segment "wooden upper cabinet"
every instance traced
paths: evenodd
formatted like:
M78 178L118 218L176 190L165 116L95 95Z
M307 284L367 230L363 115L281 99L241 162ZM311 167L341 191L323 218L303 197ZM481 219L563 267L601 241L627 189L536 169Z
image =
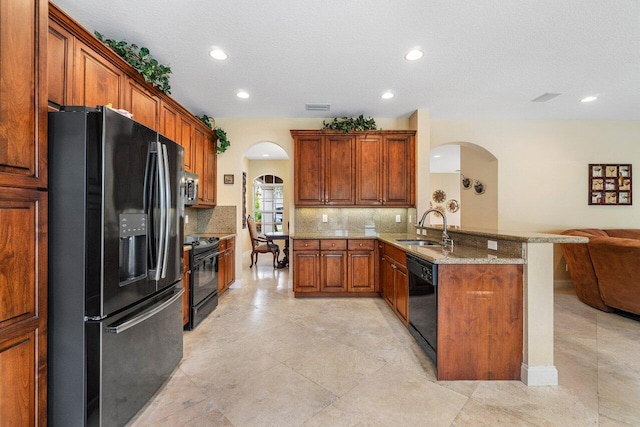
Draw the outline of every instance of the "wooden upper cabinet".
M64 105L69 105L72 98L72 86L71 86L73 70L74 40L74 36L61 26L52 21L49 24L47 53L48 95L49 109L55 111Z
M159 130L159 122L160 100L142 85L136 81L130 78L126 78L124 104L123 108L133 114L133 120L138 122L154 130Z
M0 6L0 185L45 188L47 184L47 175L46 171L47 157L46 141L47 135L46 65L47 29L47 2L43 0L2 0Z
M390 206L413 206L415 202L415 155L414 136L405 134L403 135L384 135L382 159L383 161L383 204Z
M323 136L319 134L311 135L296 135L292 130L292 135L294 138L294 194L295 204L301 206L315 206L324 204L325 197L324 184L324 178L325 174L324 165L324 140Z
M171 140L177 142L178 138L178 131L177 129L179 117L178 113L172 105L162 101L160 105L159 133L165 136ZM186 164L186 158L185 161Z
M125 73L97 52L76 38L75 45L73 85L73 104L94 107L100 105L112 104L113 109L123 108L125 80Z
M355 181L355 166L354 162L355 146L355 137L351 135L327 135L324 142L325 146L325 161L324 204L336 206L345 205L353 205L355 201L355 193L354 189Z
M382 175L381 171L382 163L382 135L364 135L356 139L356 204L369 206L382 205Z
M346 134L337 131L307 130L291 130L291 134L294 139L294 158L295 204L299 206L328 206L415 206L415 152L414 131L381 131L357 132Z
M179 116L176 139L173 140L177 142L184 148L184 168L186 171L193 172L194 162L193 164L194 151L193 147L194 131L194 125L190 121L185 119L184 116Z
M206 204L212 206L216 206L216 195L217 165L216 138L210 132L205 135L205 167L204 180L203 184Z

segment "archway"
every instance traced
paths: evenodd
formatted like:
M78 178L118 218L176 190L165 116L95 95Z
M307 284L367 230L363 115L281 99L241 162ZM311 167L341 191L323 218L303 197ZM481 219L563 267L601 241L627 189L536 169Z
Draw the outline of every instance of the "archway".
M440 207L447 213L449 224L473 228L494 229L498 228L498 159L490 152L483 147L470 142L459 141L446 143L433 148L430 154L430 192L432 204ZM436 215L431 215L431 224L441 224L442 220ZM438 203L434 198L440 200L443 192L446 196ZM435 194L438 189L442 192ZM457 159L450 158L457 155Z

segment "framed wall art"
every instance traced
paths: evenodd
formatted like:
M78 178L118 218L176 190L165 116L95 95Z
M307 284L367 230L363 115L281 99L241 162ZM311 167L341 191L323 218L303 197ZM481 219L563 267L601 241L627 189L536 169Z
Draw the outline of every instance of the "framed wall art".
M224 184L234 184L234 175L232 174L224 174Z
M588 205L632 205L632 164L589 164L589 200Z

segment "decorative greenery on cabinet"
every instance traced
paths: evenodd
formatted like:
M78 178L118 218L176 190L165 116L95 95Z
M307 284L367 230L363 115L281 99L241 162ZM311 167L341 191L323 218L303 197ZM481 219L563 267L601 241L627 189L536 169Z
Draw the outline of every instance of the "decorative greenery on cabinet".
M329 123L323 121L323 129L336 130L340 130L347 134L350 131L355 131L378 130L374 119L370 117L365 119L362 114L356 118L345 117L339 118L335 118Z
M96 37L115 52L127 62L144 77L145 81L150 83L166 94L170 94L169 74L171 74L171 68L160 63L150 55L148 47L139 47L134 44L130 44L125 41L120 41L112 39L107 39L100 33L96 31L94 33Z
M229 141L225 130L215 126L215 121L213 117L205 115L201 116L195 116L200 120L212 130L216 133L217 139L217 153L219 154L225 152L230 145L230 141Z

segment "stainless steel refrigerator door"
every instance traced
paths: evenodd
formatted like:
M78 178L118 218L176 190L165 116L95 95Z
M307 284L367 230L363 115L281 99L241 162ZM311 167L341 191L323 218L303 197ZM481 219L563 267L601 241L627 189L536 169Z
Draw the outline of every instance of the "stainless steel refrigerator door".
M144 206L145 174L150 143L157 139L156 132L105 107L97 116L98 123L95 132L100 133L88 138L88 151L87 186L88 190L87 225L89 230L87 245L87 316L103 316L108 315L151 295L157 290L156 283L147 276L147 241L153 237L148 234L148 228L136 235L135 231L127 230L127 222L147 222ZM130 276L122 266L123 262L130 265Z
M87 362L86 426L123 426L143 407L166 380L181 360L183 352L182 335L181 299L183 291L180 281L178 285L143 303L141 307L136 307L102 322L87 322L86 330L88 347Z

